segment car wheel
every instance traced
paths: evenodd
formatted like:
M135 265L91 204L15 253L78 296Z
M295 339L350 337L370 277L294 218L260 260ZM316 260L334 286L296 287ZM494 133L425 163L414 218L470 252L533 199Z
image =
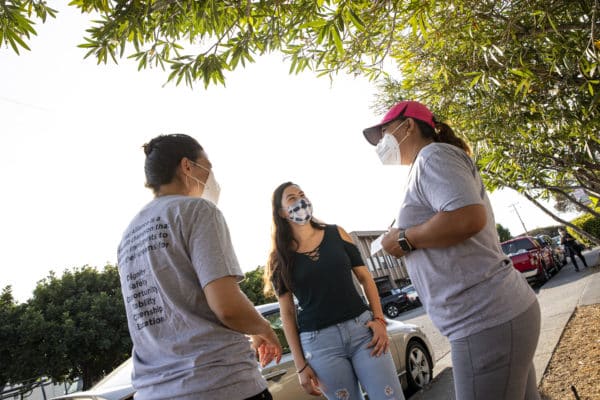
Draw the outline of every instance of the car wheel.
M384 310L385 314L390 318L395 318L399 315L400 311L397 305L393 303L388 303L390 304L385 305Z
M407 382L410 389L416 391L422 388L432 380L432 366L431 357L428 351L419 341L411 340L407 346L406 357L406 370Z
M541 270L539 278L539 282L540 284L544 284L546 282L550 279L550 277L546 268L546 266L544 262L542 262L541 265Z
M553 259L554 268L553 269L553 274L557 274L560 270L560 261L558 257L559 256L554 256Z

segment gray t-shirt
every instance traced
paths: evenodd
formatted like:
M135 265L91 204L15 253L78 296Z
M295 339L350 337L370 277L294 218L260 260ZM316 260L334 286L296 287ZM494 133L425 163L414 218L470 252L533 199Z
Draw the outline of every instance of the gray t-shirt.
M483 204L487 212L487 223L483 230L461 243L450 247L417 249L405 257L409 275L430 317L442 334L454 341L508 321L526 310L536 300L535 293L512 265L510 259L501 251L491 205L477 169L470 157L462 150L452 145L441 143L433 143L424 147L417 156L408 179L406 195L401 207L398 219L398 226L405 229L426 222L438 212L455 210L470 205Z
M210 202L203 199L186 196L173 195L156 198L142 209L126 229L118 250L118 263L130 334L133 342L133 385L137 391L136 399L243 399L258 394L268 386L258 370L257 361L246 336L224 326L209 307L203 289L210 282L226 276L243 277L232 246L228 229L221 212Z

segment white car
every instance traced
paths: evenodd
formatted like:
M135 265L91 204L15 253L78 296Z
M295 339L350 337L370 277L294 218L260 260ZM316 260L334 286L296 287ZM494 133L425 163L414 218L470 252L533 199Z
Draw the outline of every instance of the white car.
M403 389L414 391L419 389L431 381L434 364L433 350L426 336L417 326L393 320L387 320L388 326L388 332L391 339L390 348L400 381ZM284 353L279 364L273 362L262 369L262 374L268 382L268 387L275 400L315 400L314 396L308 395L300 386L291 354L283 333L278 302L255 307L268 320L278 336L284 349ZM133 366L132 359L129 358L97 384L87 391L78 392L53 398L52 400L64 400L68 399L87 400L132 400L135 391L131 383L131 374Z

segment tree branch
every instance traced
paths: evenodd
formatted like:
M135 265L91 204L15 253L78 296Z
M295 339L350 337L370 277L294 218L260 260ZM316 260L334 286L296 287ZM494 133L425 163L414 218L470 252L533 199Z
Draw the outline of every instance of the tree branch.
M522 194L530 201L540 209L552 218L563 225L569 226L570 227L581 235L584 236L597 245L600 245L600 238L597 238L578 227L564 220L557 216L546 208L527 192L523 190Z

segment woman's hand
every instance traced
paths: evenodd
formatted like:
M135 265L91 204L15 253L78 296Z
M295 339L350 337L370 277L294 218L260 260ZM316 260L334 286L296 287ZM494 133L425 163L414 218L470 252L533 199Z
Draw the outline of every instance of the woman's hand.
M315 373L309 365L304 368L304 370L298 374L300 383L305 392L311 395L315 396L319 396L323 393L319 389L319 382L317 377Z
M382 354L386 353L389 348L389 338L387 334L387 330L385 326L381 321L377 320L373 320L366 323L367 326L372 330L373 334L373 338L367 346L367 348L373 347L373 350L370 355L378 357Z
M273 332L273 335L268 334L266 335L251 335L252 347L257 353L259 358L259 362L262 368L268 364L275 359L277 364L279 364L282 354L282 348L277 338Z

